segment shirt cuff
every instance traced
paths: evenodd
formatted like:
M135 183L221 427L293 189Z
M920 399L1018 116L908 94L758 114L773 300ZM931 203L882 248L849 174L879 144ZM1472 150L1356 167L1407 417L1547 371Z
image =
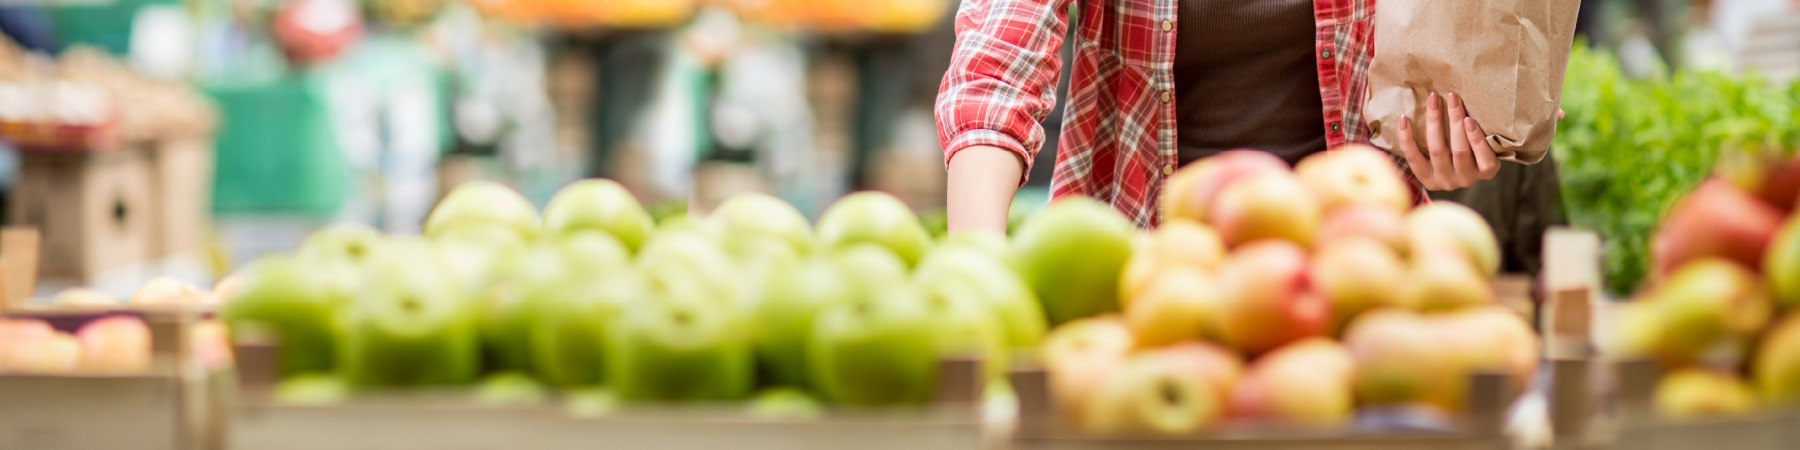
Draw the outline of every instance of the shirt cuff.
M1023 143L1010 135L999 131L986 129L970 129L959 134L944 145L945 155L944 163L947 167L951 159L959 152L973 146L992 146L1015 153L1024 162L1019 182L1021 188L1028 181L1034 160L1033 156L1025 147Z

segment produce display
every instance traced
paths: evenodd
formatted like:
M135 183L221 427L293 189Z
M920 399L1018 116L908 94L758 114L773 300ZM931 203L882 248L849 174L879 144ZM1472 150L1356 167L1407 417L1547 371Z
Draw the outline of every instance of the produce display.
M1413 209L1405 183L1385 152L1359 146L1313 156L1292 169L1270 153L1230 151L1183 168L1166 186L1162 228L1139 234L1111 208L1087 199L1062 199L1025 224L1009 246L1013 260L1042 303L1053 328L1040 350L1058 409L1071 427L1093 433L1185 435L1234 423L1282 423L1307 426L1347 426L1357 407L1392 407L1450 415L1463 410L1468 377L1479 370L1506 373L1522 388L1538 365L1537 337L1521 315L1496 303L1493 282L1498 261L1495 238L1485 222L1468 208L1443 202Z
M749 402L751 412L816 415L823 405L878 407L920 405L933 398L939 361L949 357L982 356L993 379L1002 379L1009 349L1034 346L1045 331L1044 319L1032 290L1003 262L1004 237L962 238L942 246L930 239L917 217L893 196L876 193L856 193L832 205L814 225L786 202L756 194L733 197L707 216L656 222L628 191L610 180L585 180L561 189L540 212L509 187L477 181L458 186L429 214L422 237L385 236L361 226L338 225L311 235L294 254L269 256L248 266L225 300L224 317L235 336L276 341L283 380L275 391L279 401L313 404L345 401L361 393L461 386L478 403L541 403L550 389L561 390L568 409L602 415L622 404Z
M5 37L0 37L0 136L16 145L38 148L78 150L115 147L122 142L136 142L170 136L195 136L210 132L217 123L211 106L198 92L182 84L145 76L102 50L86 46L72 46L56 58L53 65L32 64L29 54Z
M213 292L203 291L171 278L156 278L142 287L124 304L100 292L85 288L73 288L57 294L44 311L79 317L91 316L70 330L60 330L45 318L19 317L0 317L0 373L51 374L130 374L143 373L150 370L153 344L150 327L141 315L144 311L167 305L190 305L216 303ZM231 352L223 325L215 320L204 320L195 324L189 335L192 340L193 356L204 369L217 369L231 366Z
M1684 72L1644 79L1628 79L1612 56L1577 44L1570 58L1562 100L1567 116L1558 126L1552 152L1559 161L1564 204L1572 224L1596 231L1605 238L1605 274L1610 293L1623 297L1642 289L1652 280L1651 235L1673 202L1684 193L1695 188L1710 173L1737 155L1769 152L1790 154L1800 146L1800 80L1773 84L1758 77L1718 73Z
M1800 160L1770 160L1758 165L1727 170L1700 183L1696 189L1678 198L1652 239L1652 286L1623 307L1608 349L1623 358L1654 358L1666 373L1653 397L1657 412L1675 419L1749 414L1762 408L1800 405L1800 316L1793 307L1800 303L1800 219L1795 219L1795 200L1800 194Z

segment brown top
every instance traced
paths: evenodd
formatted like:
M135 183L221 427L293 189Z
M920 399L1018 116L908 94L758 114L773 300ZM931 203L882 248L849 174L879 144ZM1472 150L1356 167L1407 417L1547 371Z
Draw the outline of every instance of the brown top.
M1265 150L1292 162L1326 148L1322 100L1313 55L1316 30L1311 0L1180 0L1174 75L1176 89L1179 160L1182 164L1229 149L1250 148Z

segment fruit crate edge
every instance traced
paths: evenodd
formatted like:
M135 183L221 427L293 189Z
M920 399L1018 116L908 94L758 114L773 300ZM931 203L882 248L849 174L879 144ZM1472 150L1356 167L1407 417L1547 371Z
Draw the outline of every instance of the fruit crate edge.
M474 450L528 448L543 450L590 449L694 448L863 450L964 449L994 448L985 437L988 428L976 413L980 389L980 365L969 360L947 360L940 366L941 394L932 406L903 417L829 415L822 419L789 421L752 419L742 414L676 409L649 414L631 408L606 417L576 417L558 406L510 407L413 401L381 402L352 399L345 404L308 406L276 404L269 400L276 377L274 343L238 342L240 402L235 408L230 447L234 450L276 450L354 447L369 450L455 447Z

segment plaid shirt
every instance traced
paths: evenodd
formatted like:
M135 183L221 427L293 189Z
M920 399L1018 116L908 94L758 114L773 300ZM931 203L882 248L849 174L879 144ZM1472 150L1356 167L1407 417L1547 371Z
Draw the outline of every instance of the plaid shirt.
M957 45L937 98L936 113L946 161L970 146L993 146L1018 153L1029 166L1045 139L1041 121L1054 106L1056 81L1060 71L1059 50L1067 30L1066 6L1075 1L1079 16L1069 100L1052 186L1053 197L1084 194L1109 203L1143 228L1157 224L1162 182L1175 171L1178 156L1173 76L1178 0L964 0L956 16ZM1317 27L1315 51L1328 147L1367 142L1368 134L1360 114L1366 93L1366 73L1372 53L1375 0L1314 0Z

